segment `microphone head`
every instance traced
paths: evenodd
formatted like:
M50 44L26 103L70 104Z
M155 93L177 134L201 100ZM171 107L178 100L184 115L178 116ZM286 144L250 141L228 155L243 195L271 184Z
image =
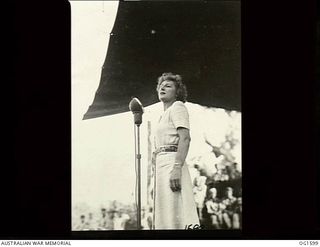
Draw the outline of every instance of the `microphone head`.
M139 126L142 122L143 107L140 101L136 98L132 98L132 99L129 104L129 108L132 112L134 116L134 123Z
M138 99L134 97L134 99L133 97L129 104L129 108L131 112L132 111L134 113L143 113L143 108L142 103L138 100L140 99Z

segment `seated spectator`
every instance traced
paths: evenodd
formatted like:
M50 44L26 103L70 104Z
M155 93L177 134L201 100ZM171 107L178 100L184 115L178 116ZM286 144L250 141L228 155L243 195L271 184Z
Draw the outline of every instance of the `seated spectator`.
M210 219L211 226L215 229L219 229L221 228L222 218L222 213L220 207L220 200L215 196L217 196L217 192L216 188L211 188L209 191L209 199L205 202L207 214L209 215Z
M237 200L237 198L233 196L233 190L231 187L227 187L225 191L225 196L222 200L222 205L221 203L222 209L222 215L223 221L226 226L228 229L235 228L239 225L239 222L235 221L238 219L235 217L234 216L234 209L235 203Z
M234 206L233 223L233 229L240 229L242 226L242 199L240 196L235 203Z
M193 189L194 197L196 204L198 215L201 222L203 218L202 214L202 210L204 206L204 201L206 196L207 190L207 186L205 185L206 181L206 177L204 176L200 176L195 179L195 185Z
M98 229L100 230L104 230L106 229L107 221L108 221L107 218L106 210L105 208L101 208L101 215L98 221Z
M101 208L101 215L99 220L98 221L98 230L112 230L113 228L113 221L114 211L108 211L108 213L107 215L107 210L105 208Z
M84 230L89 230L89 228L88 224L85 219L85 215L81 215L80 217L80 221L79 223L75 228L75 230L81 231Z

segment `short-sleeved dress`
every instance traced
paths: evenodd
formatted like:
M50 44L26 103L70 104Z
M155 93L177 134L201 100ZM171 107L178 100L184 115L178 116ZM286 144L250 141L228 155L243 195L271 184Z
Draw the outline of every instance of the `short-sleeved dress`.
M170 176L175 162L176 152L161 152L156 155L155 179L154 214L154 225L155 229L184 229L188 225L192 224L193 226L199 223L193 192L192 184L188 168L185 163L182 168L181 187L181 191L173 192L170 187ZM187 109L182 101L175 101L161 116L157 125L155 136L155 147L158 148L164 146L178 145L179 137L176 128L181 127L189 129L189 117Z

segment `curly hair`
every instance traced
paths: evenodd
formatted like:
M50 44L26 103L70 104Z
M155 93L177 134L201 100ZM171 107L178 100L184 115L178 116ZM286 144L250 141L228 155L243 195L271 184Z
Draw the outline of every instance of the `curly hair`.
M185 85L182 81L182 79L181 75L176 74L176 75L170 72L166 73L163 73L159 78L158 76L158 81L156 89L158 93L161 83L164 81L170 81L174 82L176 88L177 94L176 98L178 101L182 101L184 103L186 102L187 96L187 89Z

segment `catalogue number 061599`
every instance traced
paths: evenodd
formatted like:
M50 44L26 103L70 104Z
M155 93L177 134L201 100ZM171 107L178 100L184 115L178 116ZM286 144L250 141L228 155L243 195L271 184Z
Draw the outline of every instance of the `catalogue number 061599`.
M318 243L320 242L316 241L311 240L313 241L309 240L311 241L304 240L303 241L299 241L299 245L304 246L317 246L320 244Z

